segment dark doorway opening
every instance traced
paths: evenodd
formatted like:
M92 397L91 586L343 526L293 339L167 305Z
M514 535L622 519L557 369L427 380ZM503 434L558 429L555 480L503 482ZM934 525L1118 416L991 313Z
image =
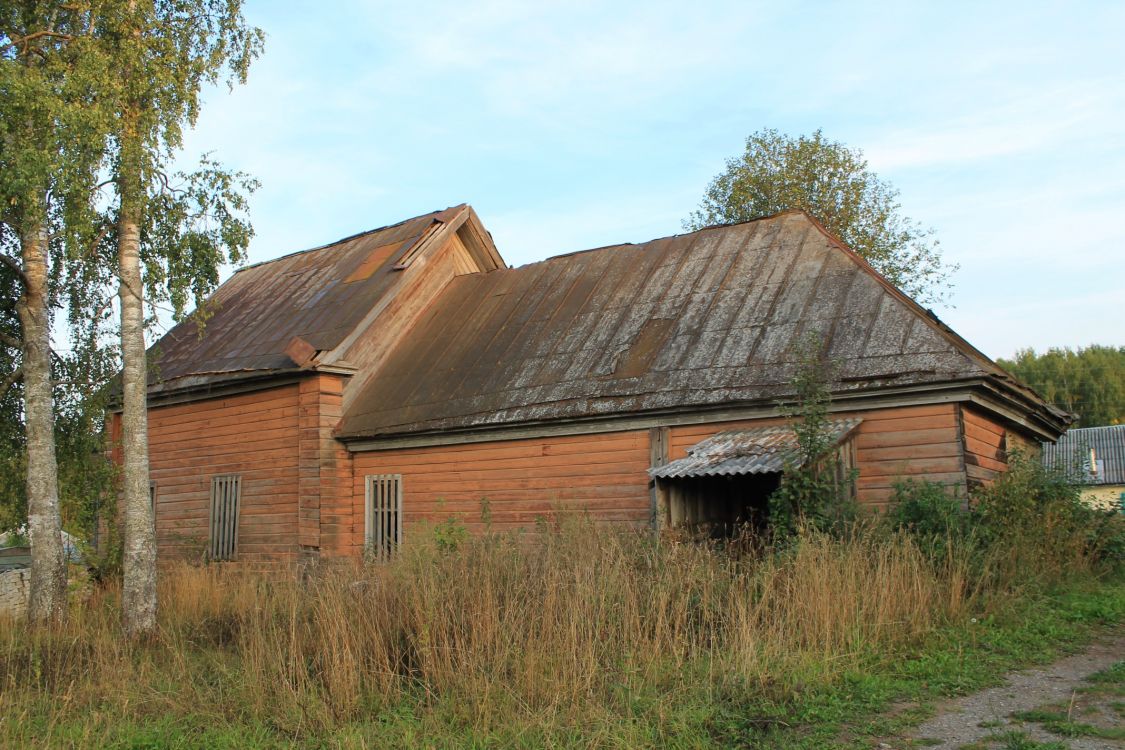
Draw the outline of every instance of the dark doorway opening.
M781 473L767 473L726 476L707 476L658 480L658 487L663 500L664 518L668 527L712 538L734 538L750 533L757 535L765 531L768 525L770 495L779 487Z

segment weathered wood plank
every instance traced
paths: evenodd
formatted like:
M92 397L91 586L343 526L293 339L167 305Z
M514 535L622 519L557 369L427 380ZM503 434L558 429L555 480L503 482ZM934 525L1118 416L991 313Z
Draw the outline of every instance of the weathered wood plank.
M934 458L921 458L899 461L874 462L863 464L860 469L862 478L880 476L894 476L911 477L921 474L950 474L959 472L962 468L959 456Z
M898 447L916 445L948 444L957 445L957 431L955 427L946 428L915 430L899 432L867 433L859 432L855 438L857 450L861 451L871 448L877 448Z
M939 443L912 445L902 445L877 448L866 448L857 450L859 461L863 463L909 459L955 457L959 456L960 451L955 442L941 442Z

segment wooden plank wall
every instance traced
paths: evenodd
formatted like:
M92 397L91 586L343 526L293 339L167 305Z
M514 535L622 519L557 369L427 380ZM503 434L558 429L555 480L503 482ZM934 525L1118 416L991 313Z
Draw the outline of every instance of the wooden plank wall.
M299 505L299 542L303 553L308 556L341 554L350 543L352 503L352 478L351 455L332 435L342 416L345 378L339 375L322 373L309 376L300 382Z
M440 522L455 516L472 531L482 531L482 499L487 499L494 529L501 530L532 526L539 519L560 510L586 511L597 521L644 526L650 520L650 500L647 473L649 458L649 430L596 434L355 453L354 461L352 550L357 553L363 546L364 476L376 474L399 474L403 476L405 536L420 521Z
M348 408L369 380L376 374L381 363L409 331L412 326L452 280L457 276L478 271L471 256L458 237L454 234L451 239L435 251L428 251L426 256L416 259L410 268L405 271L395 272L409 275L377 318L352 344L344 355L346 360L358 368L344 392L344 409Z
M242 475L238 560L249 562L290 562L297 558L299 433L298 426L299 396L297 384L240 395L153 408L149 412L149 428L151 479L158 485L156 522L159 558L176 558L201 559L208 535L208 507L212 476L237 472Z
M941 483L965 497L966 483L956 405L951 404L932 405L894 408L834 414L836 418L860 416L863 420L855 436L858 470L857 489L860 502L878 508L884 508L891 499L894 484L898 479L911 478ZM783 424L782 418L673 427L670 438L670 459L686 456L687 448L722 430Z
M962 406L960 411L963 423L966 471L970 488L991 482L1000 473L1007 469L1007 452L1008 448L1005 428L982 412L971 406Z

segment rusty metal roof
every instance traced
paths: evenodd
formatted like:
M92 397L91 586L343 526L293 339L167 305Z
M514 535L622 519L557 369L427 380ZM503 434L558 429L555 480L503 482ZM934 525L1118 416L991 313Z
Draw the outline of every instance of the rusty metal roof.
M752 474L781 473L787 466L799 467L803 462L796 434L790 426L778 425L766 427L724 431L704 440L688 449L688 456L649 470L650 477L666 479L711 476L730 476ZM838 445L863 422L861 417L829 421L824 432Z
M284 350L298 336L314 351L331 350L343 340L401 277L391 271L400 258L443 222L447 222L467 207L457 206L349 237L334 243L243 268L219 288L206 305L210 315L201 331L191 318L174 327L153 347L154 363L150 376L150 386L158 390L189 378L194 383L223 380L237 373L277 373L301 369Z
M518 268L456 278L350 405L338 434L344 438L379 437L742 403L770 403L791 393L790 382L798 365L794 344L811 330L821 334L839 368L832 387L835 393L983 378L1007 379L1002 370L894 287L803 212L792 211L743 224L711 228L641 244L626 244L560 256Z
M1125 424L1071 429L1061 436L1057 443L1043 443L1042 459L1045 466L1062 470L1078 482L1096 485L1112 485L1125 484Z

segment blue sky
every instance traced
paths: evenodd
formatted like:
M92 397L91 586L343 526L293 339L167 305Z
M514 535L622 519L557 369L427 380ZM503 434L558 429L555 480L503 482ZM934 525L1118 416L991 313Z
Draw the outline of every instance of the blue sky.
M509 264L518 265L563 252L677 233L726 159L741 153L746 135L768 126L795 135L823 128L826 136L864 150L871 168L900 188L904 213L935 229L947 259L960 265L951 305L936 309L943 319L990 356L1011 356L1018 348L1125 343L1125 3L874 3L638 2L333 2L311 9L307 3L249 1L245 16L268 34L266 49L243 88L210 90L197 129L187 138L187 154L206 152L262 181L251 212L257 234L249 255L254 263L459 202L473 203Z

